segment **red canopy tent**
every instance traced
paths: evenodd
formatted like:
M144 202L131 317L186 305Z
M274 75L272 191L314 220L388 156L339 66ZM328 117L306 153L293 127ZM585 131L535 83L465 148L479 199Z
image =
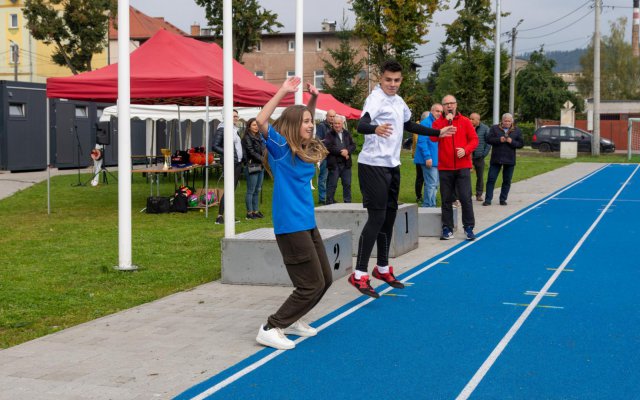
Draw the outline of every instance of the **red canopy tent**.
M223 93L223 51L216 43L210 44L161 30L138 49L131 53L131 104L168 104L203 105L205 96L209 96L212 105L222 105ZM77 99L107 102L116 102L118 95L117 79L118 67L116 63L97 70L69 77L47 79L47 97ZM277 90L276 86L257 77L234 60L233 65L234 87L234 106L263 106ZM317 108L323 110L333 109L338 113L350 119L360 118L360 111L343 104L330 95L322 94L318 97ZM286 106L294 103L294 96L290 95L284 99L281 105ZM309 96L306 92L304 98L306 103Z

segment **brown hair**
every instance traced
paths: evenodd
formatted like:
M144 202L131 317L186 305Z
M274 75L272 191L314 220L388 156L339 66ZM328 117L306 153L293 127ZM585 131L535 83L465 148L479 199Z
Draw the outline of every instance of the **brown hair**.
M328 152L323 143L316 138L304 139L299 134L301 126L303 122L305 112L311 113L307 107L302 105L294 105L286 108L278 119L273 124L275 130L284 136L292 152L292 157L297 156L305 162L314 163L321 161L327 156Z

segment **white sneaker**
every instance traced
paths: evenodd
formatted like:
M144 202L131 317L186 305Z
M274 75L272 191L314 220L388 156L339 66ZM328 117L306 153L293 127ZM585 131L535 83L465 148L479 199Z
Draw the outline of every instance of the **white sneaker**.
M309 337L317 335L317 330L301 320L298 320L288 327L283 329L283 333L293 335L305 337Z
M256 340L259 343L265 346L271 347L282 350L287 350L295 348L295 343L287 338L283 333L282 329L278 328L272 328L268 330L264 330L264 325L261 325Z

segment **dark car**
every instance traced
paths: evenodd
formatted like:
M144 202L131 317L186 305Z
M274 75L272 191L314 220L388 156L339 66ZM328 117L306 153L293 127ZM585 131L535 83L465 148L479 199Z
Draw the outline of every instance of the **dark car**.
M591 152L592 134L577 128L565 126L542 126L533 133L531 147L542 152L555 151L560 151L560 142L568 141L578 143L578 152ZM608 139L600 138L600 153L615 152L615 144Z

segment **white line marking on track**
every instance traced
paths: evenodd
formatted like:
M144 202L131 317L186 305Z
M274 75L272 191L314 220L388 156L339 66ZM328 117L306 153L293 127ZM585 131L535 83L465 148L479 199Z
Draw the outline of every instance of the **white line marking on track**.
M604 216L608 208L616 199L635 174L640 166L639 164L610 200L606 208L598 216L561 264L532 301L487 358L462 391L455 400L466 400L473 392L500 355L520 328L561 273L582 246L583 244Z
M588 174L579 180L558 191L549 197L543 199L490 230L477 237L476 241L471 241L448 254L436 260L412 274L402 279L402 282L410 281L413 277L417 276L470 246L487 236L533 210L537 209L539 205L543 204L582 182L608 167L611 164L607 164L602 167ZM227 378L205 390L191 399L193 400L202 400L253 371L275 358L284 352L283 350L278 350L267 355L263 358L251 364ZM373 298L368 298L338 315L316 328L319 332L330 326L358 310L373 301ZM391 286L379 293L382 295L393 289ZM301 337L295 341L296 344L308 338Z

